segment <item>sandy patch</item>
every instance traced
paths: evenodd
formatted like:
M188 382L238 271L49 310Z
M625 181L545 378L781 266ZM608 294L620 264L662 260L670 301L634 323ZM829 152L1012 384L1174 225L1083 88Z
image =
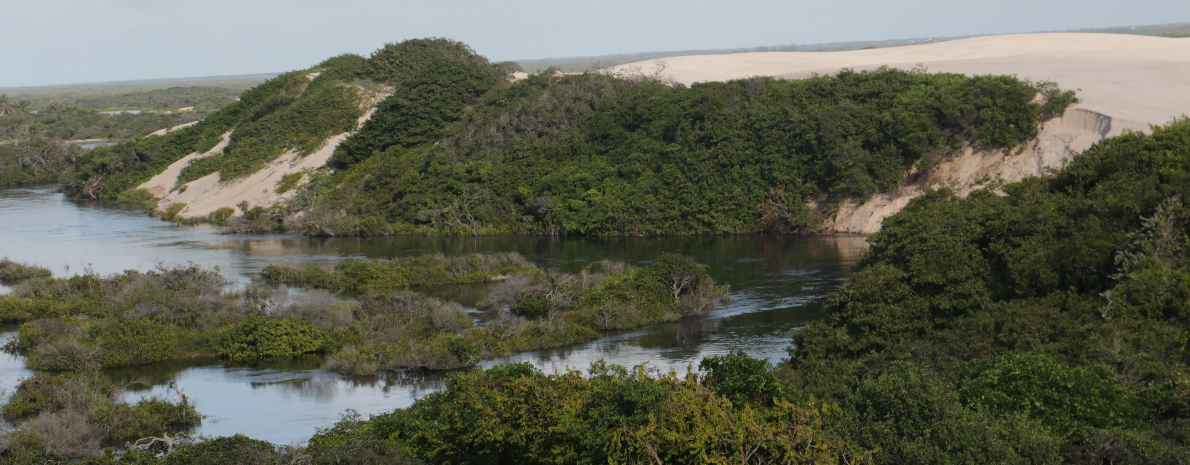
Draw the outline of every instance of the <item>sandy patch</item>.
M163 136L170 132L174 131L195 125L201 120L178 125L170 128L163 129L150 133L144 137L155 136Z
M1059 169L1076 155L1104 138L1119 135L1126 130L1145 132L1149 130L1147 124L1118 119L1084 109L1070 109L1062 115L1043 124L1039 137L1018 152L1002 150L976 151L969 148L938 166L924 183L901 186L897 191L877 195L862 204L846 202L833 217L827 218L822 226L823 232L834 232L870 234L880 230L883 219L896 213L912 199L924 193L926 188L950 187L961 197L986 186L979 181L998 178L1010 183L1045 174L1050 168Z
M203 153L193 153L173 163L164 171L138 187L139 188L147 189L152 193L154 197L161 198L165 197L168 192L173 189L177 182L180 171L194 160L207 157L222 152L229 143L231 132L223 134L221 141L211 149Z
M251 206L269 206L293 197L296 193L297 188L280 194L275 191L277 184L284 175L322 167L330 158L339 144L355 131L330 137L317 152L302 156L295 151L286 152L263 169L244 178L222 183L219 172L209 175L186 184L184 189L167 193L158 204L157 211L162 211L175 202L188 204L179 214L184 217L203 217L220 208L227 207L235 208L239 204L246 201ZM376 110L372 109L359 118L357 128L370 119ZM177 174L173 178L176 182Z

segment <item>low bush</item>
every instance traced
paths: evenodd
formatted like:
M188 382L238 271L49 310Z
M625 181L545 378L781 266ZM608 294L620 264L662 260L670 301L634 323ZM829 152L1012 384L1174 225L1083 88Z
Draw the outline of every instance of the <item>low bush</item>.
M95 455L101 446L122 446L128 441L144 437L183 432L199 425L203 417L183 398L176 402L157 397L147 398L135 404L126 403L120 390L96 370L57 374L39 373L22 381L17 387L10 401L0 412L6 420L18 422L16 428L0 434L0 459L8 463L25 463L32 456L35 460L62 459L79 459Z
M235 209L228 207L222 207L213 211L208 214L207 221L213 224L220 225L225 225L231 217L232 218L235 214Z
M134 204L150 210L156 207L158 200L148 189L139 188L135 189L130 189L120 194L117 198L117 202L124 203Z
M295 355L317 352L323 350L326 337L323 332L308 322L294 317L280 318L269 318L254 316L249 317L230 326L215 332L211 337L210 344L217 354L223 357L237 359Z
M175 222L184 222L186 219L178 215L187 207L187 203L181 202L170 204L167 208L160 213L161 220Z

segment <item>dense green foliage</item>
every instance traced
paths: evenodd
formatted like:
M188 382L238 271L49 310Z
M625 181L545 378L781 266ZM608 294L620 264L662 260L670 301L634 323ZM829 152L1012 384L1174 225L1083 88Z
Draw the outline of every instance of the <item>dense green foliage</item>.
M583 234L606 235L792 232L814 224L805 202L863 197L895 186L915 167L925 169L965 143L1009 148L1035 138L1040 120L1063 110L1075 97L1047 83L1035 85L1004 76L971 77L885 69L787 81L762 78L674 87L650 78L589 73L569 76L535 75L514 84L502 84L483 92L490 76L480 67L455 64L402 85L364 128L341 145L332 162L339 169L312 212L345 210L356 220L383 224L367 228L340 223L332 227L305 228L312 234L365 234L364 230L396 233L471 234ZM1039 90L1047 97L1042 104L1033 100Z
M565 463L588 464L613 463L860 463L864 457L839 438L823 431L823 424L832 419L834 407L810 403L794 404L778 399L772 408L758 409L733 403L699 382L698 374L651 373L640 367L630 370L597 362L586 376L577 371L546 376L525 363L454 375L445 389L418 401L412 408L376 416L363 423L352 417L312 438L308 450L314 452L363 439L375 450L385 450L421 458L431 463Z
M235 359L296 355L320 351L323 347L325 336L320 330L307 321L295 317L277 318L268 318L251 316L243 320L220 330L211 336L211 345L220 356Z
M81 159L63 180L64 190L71 195L113 198L164 170L168 165L193 152L203 152L213 147L224 133L231 133L229 145L220 153L197 160L183 169L178 179L184 183L218 172L224 180L236 179L253 173L291 149L304 156L317 150L332 136L354 130L363 112L394 85L408 91L386 101L385 105L410 106L401 99L414 98L415 112L432 111L420 108L426 101L417 100L416 94L434 86L451 83L450 72L460 66L481 69L487 73L485 84L469 84L485 90L504 76L463 44L443 39L423 39L391 44L373 54L371 59L349 54L335 57L309 69L285 73L245 92L238 100L213 113L200 124L160 138L151 138L94 151ZM452 100L433 103L458 110ZM416 74L428 65L436 71ZM405 81L414 78L417 82L401 87Z
M76 159L83 153L83 149L76 145L64 145L59 141L40 138L30 138L19 142L8 144L0 144L0 186L7 187L54 183L73 166Z
M1030 179L1003 187L1004 197L981 190L962 200L946 190L930 191L884 222L854 275L828 303L829 318L798 333L788 378L802 396L813 395L842 403L845 413L838 427L863 447L880 448L878 462L956 463L984 456L1011 463L1135 463L1180 463L1190 458L1190 422L1186 411L1189 320L1184 310L1190 291L1190 249L1186 249L1190 220L1183 200L1190 192L1190 120L1155 129L1152 135L1130 133L1098 143L1052 177Z

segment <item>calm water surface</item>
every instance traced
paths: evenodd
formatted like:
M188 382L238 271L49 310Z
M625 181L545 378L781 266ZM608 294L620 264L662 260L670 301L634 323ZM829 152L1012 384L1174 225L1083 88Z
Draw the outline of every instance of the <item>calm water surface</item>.
M594 239L481 237L477 238L312 238L272 235L224 235L214 228L170 225L148 216L146 212L113 203L73 200L45 189L0 189L0 256L50 267L58 277L94 270L103 274L190 263L219 268L231 282L244 283L269 264L330 264L347 258L386 258L433 253L452 254L518 252L541 266L573 271L606 259L643 264L661 252L683 253L709 265L715 280L731 285L732 301L722 309L701 317L611 334L599 340L559 349L537 351L481 362L481 366L527 361L547 372L586 367L600 358L622 365L647 364L655 368L684 370L708 355L725 353L732 346L775 361L785 356L792 331L819 317L822 298L839 286L866 245L861 236L632 238ZM301 443L318 428L330 425L348 408L366 415L408 406L418 397L442 388L442 375L396 373L374 379L355 379L320 370L319 356L247 363L190 361L108 371L113 380L143 380L154 387L131 392L131 396L164 395L166 383L174 379L208 417L197 433L214 436L240 433L281 444ZM0 353L0 387L10 390L29 374L20 358ZM428 293L470 305L483 296L482 289L455 286L429 289ZM0 337L0 344L14 336L10 327ZM0 293L11 291L0 285Z

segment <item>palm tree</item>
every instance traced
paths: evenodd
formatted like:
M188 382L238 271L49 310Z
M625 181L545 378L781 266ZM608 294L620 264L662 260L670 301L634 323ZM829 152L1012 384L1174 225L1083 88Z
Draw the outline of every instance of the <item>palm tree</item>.
M27 100L17 100L15 107L18 112L25 114L29 112L31 107L31 102Z
M0 95L0 116L7 115L11 113L11 109L8 103L8 97L5 93L4 95Z

